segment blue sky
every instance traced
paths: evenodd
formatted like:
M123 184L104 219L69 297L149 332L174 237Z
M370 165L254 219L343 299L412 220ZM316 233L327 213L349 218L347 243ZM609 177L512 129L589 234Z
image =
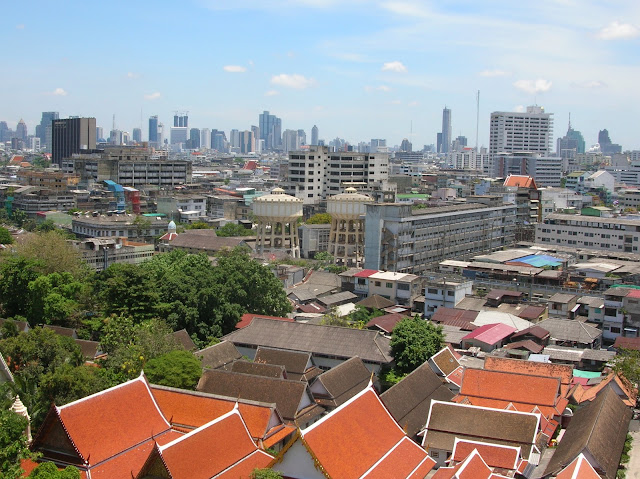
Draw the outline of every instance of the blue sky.
M589 146L597 141L598 129L607 128L613 141L628 149L640 149L637 121L640 98L640 2L612 0L463 1L363 0L278 0L102 1L47 1L6 2L0 21L3 67L0 77L0 120L8 121L12 128L23 117L32 134L42 111L57 110L64 117L71 115L94 116L107 133L116 114L116 127L129 131L142 124L145 139L149 115L158 114L165 126L170 126L174 109L190 111L190 127L247 130L264 109L283 118L283 128L310 130L315 123L326 141L339 136L353 143L384 137L391 146L408 136L417 147L434 142L441 127L442 108L446 105L452 110L453 137L463 133L475 145L476 117L476 90L480 90L479 145L488 145L489 114L493 111L512 111L535 102L554 114L556 135L564 135L570 111L573 127L582 131Z

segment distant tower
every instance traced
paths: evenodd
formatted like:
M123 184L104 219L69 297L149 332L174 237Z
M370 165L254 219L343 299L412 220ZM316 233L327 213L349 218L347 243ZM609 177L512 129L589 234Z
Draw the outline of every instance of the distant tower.
M452 141L451 126L451 110L445 107L443 110L442 121L442 153L448 153L450 150Z
M24 142L27 138L28 134L27 127L23 119L21 119L18 123L16 129L16 137Z
M142 141L142 133L140 128L134 128L132 132L132 138L134 143L140 144Z
M311 145L318 145L319 135L319 131L317 126L315 125L314 125L311 131Z
M257 238L256 251L261 254L279 252L285 252L295 258L300 258L300 250L298 234L297 221L303 215L303 200L286 194L282 188L275 188L270 194L255 198L253 202L253 211L257 221Z
M148 139L150 146L162 146L158 144L158 116L154 115L149 118L149 124Z
M355 188L347 188L344 193L333 196L327 199L327 212L332 216L332 221L329 239L328 251L334 258L336 263L343 266L358 267L364 262L364 216L366 212L366 204L373 203L373 199L366 195L359 194Z

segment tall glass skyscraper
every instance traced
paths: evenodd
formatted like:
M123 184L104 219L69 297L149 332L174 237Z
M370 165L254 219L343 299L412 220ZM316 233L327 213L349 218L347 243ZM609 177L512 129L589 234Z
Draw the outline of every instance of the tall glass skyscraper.
M148 139L150 144L158 146L157 144L158 140L158 116L157 115L149 117L149 130Z

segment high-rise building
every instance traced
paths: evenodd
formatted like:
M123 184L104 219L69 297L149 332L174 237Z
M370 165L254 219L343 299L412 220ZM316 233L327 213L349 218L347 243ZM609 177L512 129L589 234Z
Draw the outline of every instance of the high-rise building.
M149 122L148 139L150 146L162 146L158 142L158 115L153 116L149 117Z
M134 128L132 131L132 139L134 143L138 143L138 144L142 143L142 132L140 128Z
M451 148L452 139L451 130L451 110L446 107L443 109L442 122L441 149L438 153L448 153Z
M200 147L200 130L197 128L192 128L191 127L189 136L190 144L190 149L199 149Z
M585 153L585 141L581 132L573 129L569 120L568 130L565 136L557 140L557 147L556 154L562 158L575 158L575 154L581 154Z
M124 145L123 131L116 129L110 131L109 141L109 144L114 145Z
M252 131L245 130L238 133L238 138L240 153L245 154L255 151L255 139L254 135Z
M69 118L67 119L57 119L52 121L52 164L61 165L62 159L71 157L72 154L81 152L79 150L96 149L96 118Z
M604 129L600 131L599 130L598 141L601 150L604 155L610 155L617 154L621 153L621 146L617 144L613 144L610 138L609 133L607 129Z
M211 130L211 148L219 152L226 152L227 150L226 142L227 142L226 134L222 131L215 129Z
M306 137L306 133L303 129L299 129L297 130L299 142L300 145L306 145L307 143Z
M17 125L16 130L16 136L19 140L26 141L28 134L27 127L23 119L20 119L20 120Z
M187 142L188 136L188 127L179 127L181 126L175 127L175 126L170 128L170 145L183 144Z
M370 146L370 152L373 153L382 152L386 152L388 151L385 139L371 139Z
M412 152L412 145L410 141L406 138L404 138L401 143L400 147L400 151L403 152Z
M254 152L259 154L262 152L261 145L262 144L260 138L260 128L257 126L251 126L251 132L252 130L255 145Z
M96 127L96 143L103 142L104 142L104 132L103 127Z
M161 148L164 146L164 140L165 142L164 133L164 124L162 123L158 123L157 134L157 142L156 147Z
M188 114L186 113L176 113L174 116L174 127L184 128L188 128Z
M300 149L300 144L298 132L299 131L286 129L283 134L283 151L286 153Z
M51 141L47 142L47 126L50 130L52 120L59 118L59 112L42 112L42 116L40 124L36 126L35 136L39 138L41 146L44 146L48 150L50 150L50 142Z
M282 124L281 119L269 113L269 111L265 111L259 115L259 119L260 139L265 140L265 145L267 150L272 150L280 148L282 143Z
M311 145L318 145L319 135L319 131L317 126L315 124L312 128L311 133Z
M204 149L211 149L211 131L209 128L205 128L201 130L200 131L200 147Z
M240 133L238 129L231 129L230 132L229 140L231 148L239 148L240 146Z
M537 106L528 106L525 112L495 112L491 113L490 130L489 155L493 156L499 153L516 153L527 152L547 156L551 153L553 137L553 119L551 113L545 113L544 108Z

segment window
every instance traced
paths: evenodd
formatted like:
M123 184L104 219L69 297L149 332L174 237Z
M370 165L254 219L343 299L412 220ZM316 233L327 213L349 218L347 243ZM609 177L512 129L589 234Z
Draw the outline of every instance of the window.
M439 458L439 452L435 451L431 450L433 451L430 451L430 454L432 458Z
M380 287L381 286L381 282L379 281L375 281L375 285L376 287Z
M454 291L447 291L447 296L454 296Z
M618 334L622 333L621 332L621 328L612 326L610 329L611 333Z
M436 289L430 288L427 290L429 294L438 294L438 290Z
M386 288L391 288L393 287L393 283L391 283L387 282L386 284Z
M615 308L605 308L605 315L608 316L616 316L617 314L617 309Z

